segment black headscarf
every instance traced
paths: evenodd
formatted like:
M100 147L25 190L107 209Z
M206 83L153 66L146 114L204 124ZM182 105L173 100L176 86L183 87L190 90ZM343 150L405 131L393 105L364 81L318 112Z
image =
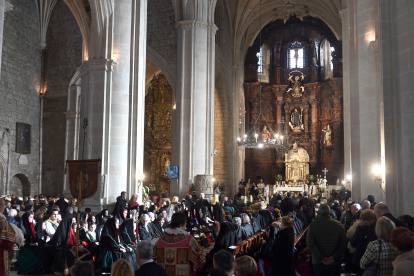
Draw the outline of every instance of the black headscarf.
M25 245L29 245L36 242L38 237L35 232L36 237L33 236L33 234L29 220L30 212L25 212L22 217L21 220L21 229L25 239Z
M116 228L115 222L115 218L113 217L107 220L102 231L101 236L101 243L102 247L107 249L108 250L115 251L115 250L119 251L121 248L125 248L123 244L123 241L120 229L119 230L119 241L118 238L118 232Z
M109 216L105 216L106 211L108 211L108 209L103 209L100 214L97 215L96 218L98 224L103 226L109 217ZM109 211L108 214L109 215Z
M133 224L134 226L134 221L132 218L128 218L128 219L124 221L120 227L120 233L124 242L128 245L132 245L136 240L134 233Z
M57 228L55 233L52 238L48 243L49 244L62 247L68 245L69 245L70 234L71 230L72 220L72 214L68 213L68 214L65 219L62 219L62 220L59 224L58 228Z

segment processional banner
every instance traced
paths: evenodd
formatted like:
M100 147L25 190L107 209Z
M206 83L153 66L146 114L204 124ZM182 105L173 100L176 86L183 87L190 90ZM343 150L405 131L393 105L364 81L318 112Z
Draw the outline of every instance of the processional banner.
M67 164L69 168L69 184L71 193L73 197L78 198L79 189L79 181L82 180L81 188L82 186L81 195L81 199L85 199L93 196L97 192L98 184L98 175L100 171L100 167L101 159L93 159L91 160L67 160Z

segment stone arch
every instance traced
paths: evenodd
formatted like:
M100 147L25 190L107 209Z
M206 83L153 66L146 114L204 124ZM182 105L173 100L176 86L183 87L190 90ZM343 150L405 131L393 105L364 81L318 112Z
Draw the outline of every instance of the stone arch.
M175 91L176 81L176 74L167 61L155 50L148 45L147 46L147 58L151 60L161 71L164 74L172 88L174 92Z
M230 177L228 168L229 162L229 157L232 154L229 145L230 130L229 121L229 107L226 93L225 84L222 76L220 72L216 79L215 86L214 109L214 149L218 150L214 157L213 168L213 173L217 183L225 183L230 187L232 183L227 183Z
M82 47L83 48L82 53L83 60L88 60L89 58L89 52L90 30L90 19L87 13L86 12L85 8L81 1L75 0L64 0L65 2L68 6L75 18L81 31L83 40Z
M11 178L9 182L8 193L16 195L22 195L26 196L30 192L30 188L31 188L30 182L26 175L22 173L17 173Z

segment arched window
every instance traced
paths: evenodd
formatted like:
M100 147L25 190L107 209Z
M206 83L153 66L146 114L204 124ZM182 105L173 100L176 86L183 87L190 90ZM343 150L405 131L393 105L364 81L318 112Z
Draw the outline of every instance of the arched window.
M270 60L270 47L268 44L264 43L260 49L260 52L257 53L258 61L258 71L259 77L262 82L269 82L269 78Z
M288 59L288 68L291 69L304 68L305 62L305 54L304 47L301 43L297 42L293 43L289 47L287 55Z

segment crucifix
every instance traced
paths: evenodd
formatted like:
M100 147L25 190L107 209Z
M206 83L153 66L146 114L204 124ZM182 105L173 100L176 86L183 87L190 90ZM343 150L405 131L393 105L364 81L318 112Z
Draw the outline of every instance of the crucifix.
M326 179L326 175L328 171L326 168L325 166L324 170L321 171L324 173L324 179Z

